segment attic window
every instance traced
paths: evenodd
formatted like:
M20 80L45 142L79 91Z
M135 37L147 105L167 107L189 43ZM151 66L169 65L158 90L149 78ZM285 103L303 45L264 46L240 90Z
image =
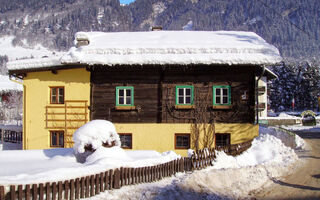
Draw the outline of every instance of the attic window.
M50 87L50 103L53 104L64 104L64 87Z

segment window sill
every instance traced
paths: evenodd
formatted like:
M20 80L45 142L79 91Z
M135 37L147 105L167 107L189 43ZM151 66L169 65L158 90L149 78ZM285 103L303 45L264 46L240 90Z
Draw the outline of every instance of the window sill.
M232 105L215 105L211 107L214 109L231 109L232 107Z
M136 106L116 106L115 109L118 110L136 110Z
M175 105L175 109L194 109L195 107L195 105Z
M128 150L132 149L132 147L120 147L123 149L127 149Z
M175 147L175 150L186 150L190 149L190 147Z

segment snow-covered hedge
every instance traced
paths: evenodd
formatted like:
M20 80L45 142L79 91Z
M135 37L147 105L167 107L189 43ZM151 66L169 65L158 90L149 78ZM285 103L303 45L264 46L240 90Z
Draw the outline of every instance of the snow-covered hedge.
M84 153L85 151L85 146L90 145L95 150L102 146L104 144L112 145L117 146L121 146L120 138L116 131L115 127L110 121L102 120L93 120L80 127L80 128L76 130L73 136L74 146L75 153Z

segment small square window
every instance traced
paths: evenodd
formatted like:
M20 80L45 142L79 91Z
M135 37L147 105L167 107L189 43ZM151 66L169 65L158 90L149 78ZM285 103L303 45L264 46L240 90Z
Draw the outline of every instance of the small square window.
M53 104L64 104L64 87L50 87L50 103Z
M50 138L51 142L50 146L53 147L59 147L63 148L64 146L64 131L50 131Z
M215 141L216 147L225 147L230 146L230 134L222 134L216 133L215 136Z
M128 149L132 149L132 134L130 133L119 133L121 144L121 148Z
M176 86L176 105L192 105L193 103L193 86Z
M213 105L216 106L230 106L231 104L231 87L229 86L213 86Z
M189 149L190 147L190 134L182 134L178 133L180 134L175 134L175 149Z
M116 87L116 105L119 106L133 106L134 104L134 88L130 86L131 87Z

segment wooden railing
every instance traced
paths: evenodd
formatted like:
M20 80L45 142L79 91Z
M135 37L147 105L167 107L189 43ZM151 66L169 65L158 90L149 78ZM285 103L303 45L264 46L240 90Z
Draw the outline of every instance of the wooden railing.
M83 125L88 122L88 102L85 100L65 100L64 104L58 104L47 106L45 108L45 128L50 129L59 129L64 130L64 139L65 139L64 143L67 148L73 146L72 136L74 131Z
M18 199L35 200L54 200L69 199L71 200L91 197L107 190L118 189L126 185L130 185L154 182L160 180L165 177L169 177L179 172L184 172L202 169L208 166L213 166L216 155L216 151L213 147L212 149L205 149L197 151L190 157L186 157L154 166L141 167L137 168L123 168L112 170L107 170L107 171L92 175L63 181L33 184L20 185L0 186L0 200L14 200ZM233 146L228 146L230 147L218 148L227 152L231 153ZM246 147L251 146L246 143L252 143L250 142L240 144L242 148L233 148L242 150Z
M0 136L2 144L4 142L18 143L22 143L22 132L18 132L9 130L1 130L0 128Z

